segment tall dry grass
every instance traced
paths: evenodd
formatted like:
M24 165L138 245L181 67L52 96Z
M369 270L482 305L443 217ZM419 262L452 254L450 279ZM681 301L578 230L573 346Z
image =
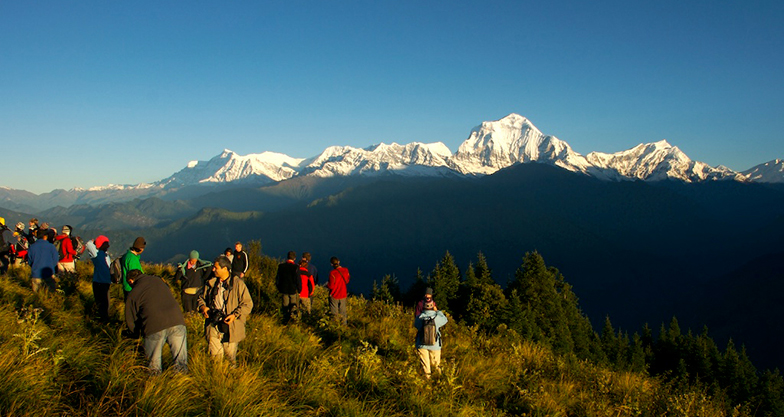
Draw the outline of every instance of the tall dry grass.
M677 389L640 373L615 372L569 356L561 356L502 327L492 336L450 320L444 331L441 373L426 381L422 376L413 348L414 335L412 309L356 297L350 298L348 327L329 318L326 291L319 286L313 300L313 314L284 325L274 307L274 293L266 305L247 320L247 339L240 344L238 367L214 363L206 352L202 318L196 314L187 315L189 355L189 374L180 374L168 370L157 376L149 376L139 341L122 337L122 293L112 288L111 324L95 322L89 267L82 267L60 294L32 294L23 267L0 278L0 415L29 416L292 416L493 416L516 415L541 416L725 416L728 410L698 389ZM165 275L177 297L168 266L144 266L147 271ZM171 354L164 350L164 368L171 366ZM268 284L260 279L256 284L261 292Z

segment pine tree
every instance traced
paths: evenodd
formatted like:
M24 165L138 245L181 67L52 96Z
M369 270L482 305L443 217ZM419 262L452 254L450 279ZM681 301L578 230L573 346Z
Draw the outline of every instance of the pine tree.
M428 285L429 285L421 270L422 269L417 269L416 275L414 281L411 285L408 290L403 297L403 301L406 305L413 306L421 299L422 299Z
M436 266L430 276L430 280L434 292L433 296L439 309L451 313L450 305L455 305L456 303L460 281L460 272L451 254L447 251L442 259Z
M543 259L537 252L526 253L521 266L515 274L515 278L506 290L510 301L515 298L513 308L521 309L525 319L519 323L526 323L534 337L537 333L541 334L541 340L549 344L557 352L564 353L573 351L573 344L562 302L562 298L556 287L556 279L552 271L547 268Z
M731 338L722 359L721 374L722 384L725 388L730 398L736 403L744 403L750 400L756 389L758 381L756 370L746 354L745 346L742 346L740 353L736 349L734 343Z
M371 295L371 299L375 301L382 301L391 304L393 304L400 299L400 293L399 282L397 278L391 275L385 275L382 279L380 286L374 279Z

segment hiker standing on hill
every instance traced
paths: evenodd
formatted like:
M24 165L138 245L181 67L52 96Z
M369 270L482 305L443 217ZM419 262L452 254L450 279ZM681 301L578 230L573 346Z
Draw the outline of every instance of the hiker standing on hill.
M56 283L54 279L55 273L59 259L59 254L53 244L49 241L50 237L47 230L39 230L36 242L31 245L28 252L28 262L31 267L31 281L32 291L37 292L45 284L51 291L55 291L56 287Z
M39 220L36 218L31 218L28 224L28 231L27 235L28 241L31 244L35 242L37 238L38 234L39 226Z
M233 262L234 255L232 254L234 253L232 249L229 247L227 247L224 251L223 255L227 257L231 263L232 262Z
M149 362L149 370L152 375L159 374L162 370L161 356L164 344L168 344L174 360L176 369L182 372L187 372L187 331L183 315L178 304L166 283L160 277L143 274L139 269L132 269L127 273L125 278L132 288L125 305L125 318L127 327L131 333L139 333L144 336L144 344L145 354Z
M300 293L302 289L302 281L299 274L299 266L295 263L296 255L294 251L287 252L287 260L278 266L275 283L278 291L282 296L281 308L284 321L287 322L297 313Z
M110 269L111 261L107 253L110 243L108 237L101 235L90 241L85 244L85 250L90 258L94 266L92 285L94 297L98 310L98 318L103 322L107 322L109 318L109 305L110 299L109 294L111 283L111 278Z
M433 289L428 287L425 292L423 299L419 300L415 306L414 318L416 319L424 310L424 305L429 302L433 301L433 308L435 311L439 311L433 298Z
M329 260L333 269L330 273L329 277L328 288L330 291L329 303L332 316L339 319L343 325L347 325L347 287L350 277L348 269L340 266L340 260L334 256Z
M62 234L55 237L56 241L59 242L59 256L58 271L61 273L76 273L74 257L77 253L74 247L70 236L72 229L70 225L64 225L62 228Z
M198 299L203 289L205 281L209 278L212 272L212 263L208 261L199 260L199 252L195 250L190 252L188 261L178 266L174 279L180 282L182 291L181 296L183 311L186 313L198 310Z
M239 277L232 275L231 262L224 256L218 256L213 265L213 277L207 280L204 290L198 300L199 310L205 318L205 334L208 344L209 353L215 361L221 361L224 355L227 356L232 365L236 365L237 344L245 338L245 322L252 311L253 303L245 282Z
M0 216L0 274L4 274L7 272L10 262L10 258L11 246L10 242L6 240L5 233L10 230L5 224L5 219Z
M231 261L231 271L230 271L233 276L237 276L244 279L244 278L249 266L249 261L247 253L243 249L243 244L239 241L235 243L235 250L233 258Z
M309 265L308 259L304 255L308 253L304 253L298 271L302 283L301 286L301 290L299 295L300 305L300 311L304 310L307 314L311 314L311 299L315 286L314 279L310 272L308 267Z
M307 261L307 268L309 273L313 280L314 286L319 284L319 276L318 271L316 267L312 262L312 257L309 252L305 252L302 254L302 258Z
M123 256L122 261L122 284L124 293L124 297L127 301L128 296L132 289L131 285L127 281L127 273L132 270L137 269L143 272L143 269L140 262L140 257L146 246L146 240L142 237L137 237L133 244Z
M440 328L448 322L447 318L444 313L436 310L435 304L432 300L424 303L423 312L416 318L415 323L417 330L417 334L415 344L420 362L426 377L429 379L432 372L440 371L441 341L441 337Z
M18 222L15 230L13 234L17 239L17 242L13 245L12 249L14 256L14 266L20 266L24 263L26 263L27 252L31 241L27 234L24 230L24 225L22 222Z

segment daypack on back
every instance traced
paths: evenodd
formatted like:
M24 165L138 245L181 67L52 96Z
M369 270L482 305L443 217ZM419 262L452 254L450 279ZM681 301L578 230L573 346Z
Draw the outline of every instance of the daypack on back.
M74 255L74 259L79 259L79 258L84 252L86 248L84 243L81 237L77 236L75 237L70 237L72 244L73 249L76 251L76 255Z
M111 262L110 267L110 275L112 283L120 283L122 280L122 257L117 257Z
M422 330L422 341L423 345L437 345L437 328L435 322L435 316L422 319L423 323Z

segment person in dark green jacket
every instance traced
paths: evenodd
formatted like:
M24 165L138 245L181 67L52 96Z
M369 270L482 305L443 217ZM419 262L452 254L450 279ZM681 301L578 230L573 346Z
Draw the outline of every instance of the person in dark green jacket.
M142 237L137 237L132 245L122 258L122 283L124 294L126 300L132 288L127 279L127 273L131 270L137 269L143 272L143 269L140 262L140 257L146 246L146 240Z

